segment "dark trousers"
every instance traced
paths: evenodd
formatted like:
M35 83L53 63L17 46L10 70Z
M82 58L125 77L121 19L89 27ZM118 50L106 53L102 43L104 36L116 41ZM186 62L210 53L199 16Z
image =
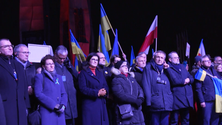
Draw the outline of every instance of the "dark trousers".
M178 118L180 114L181 121L181 125L189 125L189 108L182 108L184 109L175 110L170 113L170 124L173 125L178 125L178 119L180 118Z
M75 125L75 119L66 119L66 125Z
M151 112L151 123L149 124L154 125L168 125L169 123L169 111L161 111L157 112Z
M202 120L203 124L201 125L218 125L219 121L219 114L215 112L215 103L214 101L212 102L205 102L206 106L205 108L202 108L202 116L203 114L202 118L203 118Z

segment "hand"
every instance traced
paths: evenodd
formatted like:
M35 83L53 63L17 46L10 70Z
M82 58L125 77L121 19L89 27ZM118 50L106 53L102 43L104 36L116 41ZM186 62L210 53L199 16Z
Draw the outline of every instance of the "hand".
M70 60L67 56L65 62L64 60L64 64L67 68L71 68L72 65Z
M189 83L190 81L190 79L188 78L186 78L184 84L185 85Z
M169 66L165 61L163 65L164 69L170 68L169 67Z
M199 105L201 105L201 107L205 108L206 106L205 102L203 102Z
M107 95L106 94L106 92L105 88L101 88L103 89L100 89L98 93L98 97L103 96Z
M62 104L61 104L58 109L59 110L55 110L59 113L63 113L65 110L65 106Z
M28 86L28 94L31 95L33 94L33 90L31 86Z
M53 108L55 109L59 109L60 105L61 104L55 104L57 105Z
M213 78L219 78L217 76L213 76Z

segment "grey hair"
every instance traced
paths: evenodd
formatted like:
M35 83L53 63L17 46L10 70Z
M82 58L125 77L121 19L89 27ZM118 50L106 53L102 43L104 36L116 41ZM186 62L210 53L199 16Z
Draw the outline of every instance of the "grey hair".
M68 54L68 51L66 47L62 45L60 45L56 48L55 53L57 55L59 54L66 55Z
M137 56L136 57L135 62L138 63L138 59L143 56L139 55Z
M145 52L141 52L137 55L140 56L143 54L147 55L146 54Z
M2 38L1 40L0 38L0 46L1 44L1 43L3 40L10 41L10 40L6 38Z
M20 47L25 47L29 48L24 44L19 44L15 46L14 48L14 52L15 56L17 52L18 54Z
M160 50L159 50L155 52L153 56L156 57L157 53L161 53L164 54L164 55L166 59L166 53L164 51Z
M175 53L177 54L177 52L173 51L168 54L168 58L172 58L172 54Z

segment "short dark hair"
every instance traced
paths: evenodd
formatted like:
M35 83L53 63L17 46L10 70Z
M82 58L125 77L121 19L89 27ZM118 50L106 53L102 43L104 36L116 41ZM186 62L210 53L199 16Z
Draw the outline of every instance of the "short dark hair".
M204 58L208 58L210 61L211 59L210 55L205 55L201 57L201 62L202 62Z
M100 60L99 56L96 54L98 53L93 52L91 53L87 56L86 61L82 63L82 69L86 70L89 66L90 64L89 63L91 58L94 56L98 57L98 61ZM99 62L98 63L99 66Z
M112 55L110 59L110 63L114 63L116 57L119 57L120 59L120 56L116 54L114 55Z
M41 66L44 66L46 62L47 58L48 59L54 60L53 61L55 64L55 60L54 57L49 54L45 56L41 59Z
M14 49L14 53L16 56L19 51L20 47L25 47L29 48L24 44L19 44L15 46Z

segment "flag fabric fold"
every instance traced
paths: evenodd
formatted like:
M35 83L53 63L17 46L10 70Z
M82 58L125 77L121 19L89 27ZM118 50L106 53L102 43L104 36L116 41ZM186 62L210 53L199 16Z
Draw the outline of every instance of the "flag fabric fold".
M106 49L108 51L112 49L111 46L110 40L108 32L109 29L112 29L111 23L110 22L102 5L103 4L100 4L101 16L101 22L102 32L104 36Z
M213 83L214 81L215 93L215 112L218 113L222 113L222 90L221 92L222 88L222 80L221 80L217 78L213 78L212 76Z
M195 79L196 79L200 81L204 81L205 78L207 73L205 73L207 72L202 69L200 67L199 69L195 75Z
M78 60L76 55L75 57L75 68L78 72L79 71Z
M72 53L76 55L79 61L85 61L86 59L85 58L86 56L83 52L77 41L74 36L70 28L70 38L72 49Z
M203 39L202 39L197 53L197 56L202 56L206 55L205 48L204 49Z
M133 46L131 46L131 52L130 65L131 67L135 62L135 57L134 53Z
M152 44L155 38L157 38L157 29L158 25L157 27L158 23L158 16L156 15L154 20L151 25L148 31L144 41L139 51L139 53L142 52L146 52L144 53L148 54L150 45Z
M114 41L113 47L112 51L111 56L114 55L119 55L119 51L118 40L118 33L116 28L116 35Z
M189 59L190 55L190 46L188 42L187 41L186 48L186 52L185 57L186 55Z

